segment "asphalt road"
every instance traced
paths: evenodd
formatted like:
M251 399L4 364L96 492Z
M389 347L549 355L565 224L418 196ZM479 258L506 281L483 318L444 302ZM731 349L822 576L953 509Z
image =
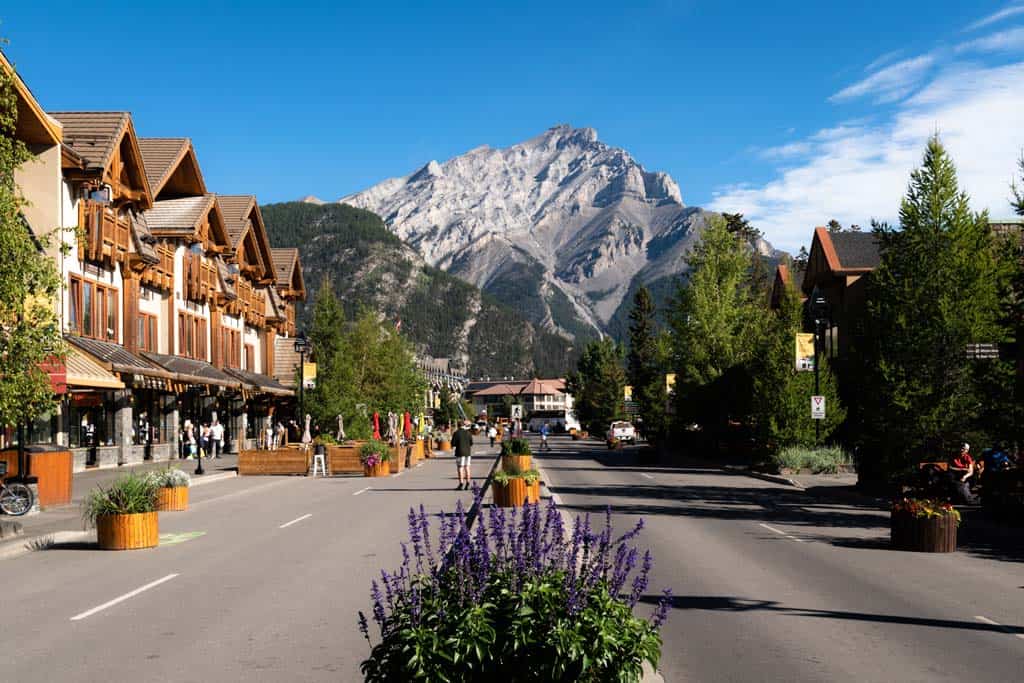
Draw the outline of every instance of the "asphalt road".
M871 507L828 502L791 488L724 472L700 463L672 469L640 465L633 451L606 451L601 445L556 441L553 452L536 459L556 497L570 513L600 513L611 504L617 528L627 529L641 515L647 526L641 540L655 555L650 599L667 586L676 595L665 631L661 670L667 681L1018 681L1024 679L1024 570L1019 553L1000 554L987 547L941 556L888 550L888 513Z
M369 650L356 625L357 610L369 611L369 582L383 569L396 569L401 560L399 542L406 540L406 516L410 506L424 504L429 513L453 509L458 498L470 504L472 493L455 491L456 471L452 457L441 457L389 478L240 477L193 488L188 512L160 513L160 534L204 534L144 551L104 552L86 544L42 550L0 563L2 599L0 681L46 682L65 681L360 681L358 666ZM482 479L487 473L487 449L477 444L474 475ZM93 610L148 585L146 589L98 611Z
M623 529L639 514L648 522L641 540L656 553L650 599L664 586L677 595L667 628L661 670L668 681L1020 680L1024 661L1024 578L1019 556L964 552L944 557L884 550L886 514L869 508L826 503L784 487L699 466L677 469L637 466L634 456L555 438L554 452L536 458L558 498L569 512L602 511L610 503ZM181 534L151 551L103 552L86 545L54 548L0 562L2 600L0 681L359 681L358 663L369 651L356 626L356 610L368 610L370 578L399 564L408 508L422 502L430 513L452 509L457 498L469 503L470 493L455 491L455 465L449 456L387 479L274 477L241 477L194 488L189 512L161 514L161 534ZM489 461L479 441L474 474L484 477Z

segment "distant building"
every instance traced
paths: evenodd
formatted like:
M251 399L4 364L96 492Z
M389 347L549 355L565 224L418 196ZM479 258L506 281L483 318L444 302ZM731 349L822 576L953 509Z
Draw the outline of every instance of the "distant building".
M478 415L486 414L489 419L511 416L511 405L521 405L524 419L534 427L539 427L539 423L550 422L552 426L575 426L576 421L573 409L573 397L567 392L565 378L545 379L470 382L466 390L466 398L472 401L474 412Z
M441 392L446 389L461 397L468 383L464 368L458 363L449 358L435 358L427 356L416 357L416 366L427 380L428 386L424 400L425 405L430 408L440 408Z

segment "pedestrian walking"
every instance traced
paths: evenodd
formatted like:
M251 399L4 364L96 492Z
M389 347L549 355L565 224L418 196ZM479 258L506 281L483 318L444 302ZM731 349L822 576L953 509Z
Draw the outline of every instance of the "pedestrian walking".
M200 457L210 457L211 449L211 431L209 423L203 423L200 430L200 437L199 441L200 451Z
M487 433L490 440L490 445L493 449L495 442L498 432L496 427L492 424L488 427L488 431Z
M548 438L550 431L550 427L548 422L545 422L542 426L540 430L541 440L541 450L550 450L550 447L548 443Z
M211 448L215 458L221 458L224 446L224 426L215 418L210 428L210 432Z
M184 446L184 451L186 455L186 459L194 459L197 455L197 443L193 425L190 420L186 419L184 425L182 442Z
M472 435L469 430L470 426L468 422L461 423L452 437L452 444L455 456L459 483L456 490L470 489L471 478Z

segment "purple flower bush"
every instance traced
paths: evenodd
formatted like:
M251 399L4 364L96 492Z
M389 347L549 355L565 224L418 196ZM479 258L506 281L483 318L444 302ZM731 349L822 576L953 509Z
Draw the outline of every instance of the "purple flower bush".
M612 532L610 507L600 529L592 529L590 516L576 517L568 534L555 503L527 505L519 509L490 508L471 530L460 501L453 515L443 515L436 535L423 508L409 511L409 542L401 544L403 561L395 573L381 572L380 581L372 581L372 618L379 628L380 643L372 644L368 618L360 611L358 625L371 646L371 655L361 666L366 681L639 681L644 660L656 668L661 648L660 628L666 618L670 595L667 590L649 621L636 617L632 610L646 591L653 558L630 544L644 528L642 519L632 530L616 538Z

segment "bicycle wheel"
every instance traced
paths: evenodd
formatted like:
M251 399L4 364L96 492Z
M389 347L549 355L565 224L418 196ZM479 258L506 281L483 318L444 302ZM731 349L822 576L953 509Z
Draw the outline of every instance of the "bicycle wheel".
M0 493L0 510L9 515L16 516L20 516L25 514L31 510L34 500L34 495L29 487L20 483L12 483L5 486Z

